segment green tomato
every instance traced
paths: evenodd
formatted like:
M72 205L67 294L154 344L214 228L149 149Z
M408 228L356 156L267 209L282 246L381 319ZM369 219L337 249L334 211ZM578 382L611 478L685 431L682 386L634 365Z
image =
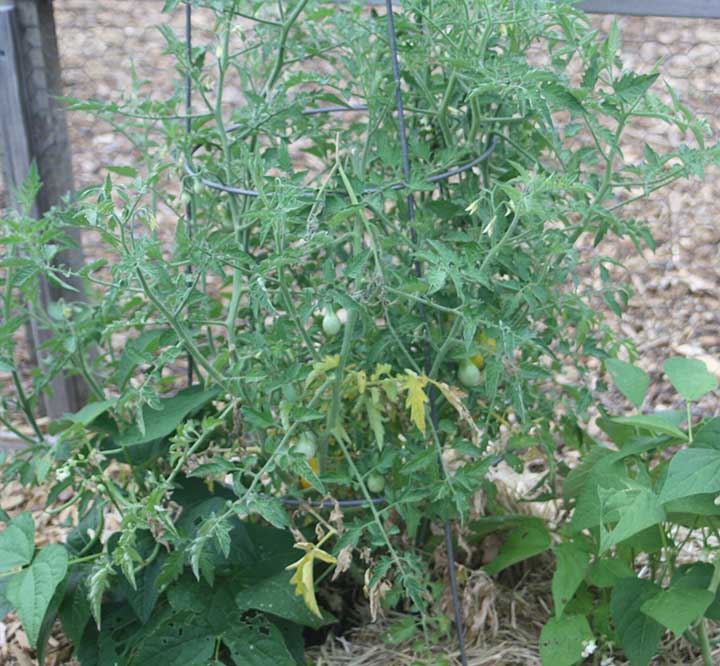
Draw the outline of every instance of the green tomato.
M322 321L322 327L326 336L331 337L335 336L341 330L342 323L333 310L327 310Z
M372 493L376 494L380 493L384 490L385 486L385 480L383 476L375 472L373 472L367 477L366 484L368 490Z
M303 456L308 461L316 456L317 449L316 438L311 432L303 432L298 439L298 441L292 449L297 453Z
M480 370L469 360L465 360L460 363L458 371L458 379L462 385L468 388L476 387L481 383L482 377Z

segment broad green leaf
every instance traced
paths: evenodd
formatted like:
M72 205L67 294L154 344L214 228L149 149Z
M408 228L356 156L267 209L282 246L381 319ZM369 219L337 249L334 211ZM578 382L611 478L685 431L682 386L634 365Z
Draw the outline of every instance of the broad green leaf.
M646 74L637 74L633 72L625 72L619 79L613 82L614 91L620 99L629 104L633 104L637 99L645 94L657 79L659 75L658 73Z
M560 544L553 549L556 560L556 570L552 580L552 593L557 618L562 615L566 606L570 601L584 578L590 562L590 555L574 542L565 542Z
M618 582L613 589L611 597L610 611L612 620L621 646L630 661L631 666L647 666L655 654L659 643L665 631L662 625L642 612L641 608L644 603L658 594L661 590L658 586L647 580L632 577Z
M697 590L708 590L712 580L714 572L714 566L706 562L695 562L693 563L679 566L672 574L671 583L671 588ZM715 621L720 621L720 589L715 595L714 601L710 604L704 616Z
M69 415L69 420L86 426L91 424L95 419L115 404L116 400L105 400L103 401L91 402L86 405L79 411Z
M693 443L690 445L694 448L712 448L720 450L720 417L715 417L709 419L701 424L699 426L694 434Z
M46 612L57 587L66 575L68 563L67 551L63 546L55 544L42 549L35 558L30 566L13 577L7 591L8 600L15 606L31 646L35 647Z
M232 628L232 632L223 635L222 641L230 651L231 658L236 666L296 666L296 661L290 653L286 645L282 634L278 628L272 624L266 622L253 624L242 623Z
M649 489L639 487L625 489L618 491L599 488L601 502L602 520L600 535L600 555L613 546L652 526L665 520L665 513L656 495ZM609 523L616 523L612 529L608 530L604 526Z
M593 640L593 635L586 618L579 615L551 618L542 629L540 637L540 658L543 666L572 666L582 660L584 650Z
M718 379L707 370L705 363L697 359L692 359L676 357L665 361L663 368L678 393L687 401L696 401L708 393L715 390L718 386Z
M153 409L145 405L142 410L145 427L144 433L141 427L137 424L124 432L116 439L115 445L121 447L133 447L160 439L172 434L187 417L204 406L218 394L218 389L202 390L201 386L197 385L181 391L171 398L162 398L160 401L162 409L158 410Z
M334 621L333 616L323 612L323 617L319 618L308 609L302 597L296 596L294 588L290 581L292 573L284 571L239 591L235 597L236 605L240 611L251 610L257 610L269 613L296 623L316 629Z
M688 436L669 420L660 414L651 414L649 415L639 415L623 417L616 417L608 420L617 424L634 426L640 430L646 430L658 434L665 434L686 441Z
M677 452L670 461L666 477L660 493L659 500L663 504L673 500L695 495L720 492L720 450L695 448L688 448Z
M614 587L619 580L634 576L634 571L632 567L624 561L610 556L609 559L603 558L596 560L590 568L588 580L591 585L600 588L609 588Z
M6 593L8 585L10 581L10 577L0 578L0 622L2 622L5 618L13 609L13 605L7 600Z
M167 620L158 626L148 635L143 638L135 657L130 661L131 666L146 666L157 664L164 666L195 666L208 663L212 657L215 645L215 638L208 627L202 623L193 621L193 616L183 613L175 615L170 615Z
M649 378L648 374L639 368L629 363L615 359L608 359L605 363L614 383L621 392L636 408L640 408L644 400L649 384Z
M650 617L669 629L678 637L695 622L704 616L705 612L713 601L715 596L710 590L701 590L682 587L673 587L662 591L657 595L645 601L641 607L641 611Z
M25 512L10 521L5 529L0 535L0 574L29 564L32 559L35 548L34 539L34 522L32 516L29 512Z
M524 524L512 531L494 559L485 567L485 571L492 576L512 565L544 552L551 546L551 539L549 531L542 520L534 518L528 518Z

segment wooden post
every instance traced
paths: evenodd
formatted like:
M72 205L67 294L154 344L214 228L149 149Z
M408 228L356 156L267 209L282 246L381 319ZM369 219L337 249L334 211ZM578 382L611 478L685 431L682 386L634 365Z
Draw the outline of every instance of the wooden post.
M0 0L0 134L5 182L11 190L20 186L26 177L32 162L36 162L42 186L31 213L37 217L59 204L65 195L72 192L72 169L67 128L63 108L54 98L61 94L60 66L51 0ZM86 386L78 376L68 377L59 374L51 383L52 395L45 395L43 405L46 414L52 418L77 410L84 404L87 394ZM76 300L83 297L82 284L76 281L72 284L79 292L63 291L42 280L38 300L43 308L61 297L67 300ZM32 321L28 333L28 341L38 363L42 364L45 355L42 347L52 334L39 327L37 321ZM76 269L84 265L78 235L74 234L79 249L59 255L56 261Z

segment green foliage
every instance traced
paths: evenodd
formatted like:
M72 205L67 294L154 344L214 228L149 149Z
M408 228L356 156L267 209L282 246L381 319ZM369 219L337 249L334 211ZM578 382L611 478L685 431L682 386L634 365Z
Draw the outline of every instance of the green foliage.
M717 532L719 486L717 463L717 418L694 423L690 404L684 429L682 415L661 413L599 419L616 449L594 442L582 454L580 462L564 479L564 502L573 515L563 531L566 540L554 548L557 566L553 582L553 597L556 617L546 625L548 635L555 636L557 622L569 616L575 622L582 595L590 594L591 604L583 611L602 652L611 652L613 642L620 646L633 666L647 666L655 655L666 628L678 638L697 632L701 644L706 636L705 621L718 617L718 588L720 584L720 561L711 540ZM664 367L681 396L703 397L713 384L703 363L672 359ZM638 375L628 364L614 365L610 373L631 402L642 405L645 391L635 394L628 379ZM678 564L682 549L689 537L704 542L709 561ZM554 664L555 654L547 644L543 664ZM572 652L556 638L553 645L558 655ZM649 574L639 577L642 563Z
M69 100L71 108L96 113L130 141L140 156L136 165L109 165L106 178L38 221L28 215L40 184L33 170L19 197L24 210L2 219L0 367L11 374L16 394L0 404L0 422L9 427L25 418L29 448L6 465L6 477L48 486L50 502L77 505L79 522L65 543L36 552L30 517L15 517L0 536L0 575L10 579L0 598L17 608L34 643L58 612L83 666L138 666L163 657L169 664L302 662L302 627L317 628L332 619L316 607L314 569L355 553L349 576L367 576L368 590L420 616L426 629L433 589L424 555L435 547L433 524L455 519L479 539L493 529L507 538L486 572L497 575L549 549L554 539L542 520L505 512L487 476L499 456L521 466L525 449L539 447L551 470L541 484L551 495L558 482L557 448L571 430L580 440L581 463L563 479L563 496L572 517L556 550L555 615L542 634L544 663L569 664L610 630L608 618L629 612L615 581L636 567L631 553L667 554L668 524L698 517L712 525L717 423L692 424L691 414L643 414L598 420L616 451L577 434L594 397L585 379L603 361L622 392L639 409L647 392L647 375L613 357L633 343L617 338L603 320L601 302L620 315L632 292L612 275L613 259L582 256L577 241L590 235L598 245L609 234L653 247L646 223L625 215L626 205L719 161L717 146L705 147L706 122L695 118L671 91L667 104L652 92L660 73L630 73L620 63L618 27L603 40L572 3L505 0L407 1L395 17L411 168L406 178L394 102L396 83L387 48L387 17L353 2L329 9L317 0L272 5L254 0L192 1L215 15L215 30L188 52L183 35L160 29L181 79L193 83L193 114L185 119L183 87L166 100L154 99L141 79L117 102ZM39 399L59 372L79 373L92 396L86 407L41 429L36 415ZM645 145L644 160L625 161L622 146L627 129L646 116L693 139L666 153ZM16 333L31 320L48 331L47 363L24 382L16 366ZM105 257L74 274L56 259L73 246L68 226L96 235ZM674 358L665 371L687 401L717 386L696 363ZM55 302L47 313L36 306L40 276L61 287L83 282L89 302ZM366 500L360 509L309 512L306 499ZM303 110L363 103L368 112L337 117ZM623 635L621 643L638 664L654 647ZM588 598L613 588L588 621L578 597ZM472 514L479 492L488 494L488 517ZM169 216L176 233L170 243L157 222ZM120 524L110 538L101 538L110 514ZM231 195L207 183L239 188L256 196ZM690 442L666 464L662 450ZM574 385L560 379L568 366L581 378ZM658 624L633 605L633 621ZM587 288L581 271L597 276L598 289ZM228 105L228 85L244 104ZM709 464L690 471L687 456ZM314 544L328 540L324 560ZM166 0L167 12L185 3Z

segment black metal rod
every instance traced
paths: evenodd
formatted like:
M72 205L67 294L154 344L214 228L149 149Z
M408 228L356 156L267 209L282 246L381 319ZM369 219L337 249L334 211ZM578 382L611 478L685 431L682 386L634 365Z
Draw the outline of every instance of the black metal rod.
M185 80L185 116L186 114L185 126L186 134L189 140L191 139L192 129L191 107L192 103L192 8L190 0L186 0L185 7L186 56L187 58L187 68ZM194 231L194 214L193 201L189 200L185 206L185 214L188 233L188 238L192 239ZM189 386L193 385L194 365L194 360L191 354L187 353L187 381ZM192 265L188 264L186 271L189 277L192 272ZM187 193L187 186L183 186L183 191ZM188 278L188 282L191 282L191 278Z
M399 61L392 0L386 0L387 22L393 73L395 84L395 92L403 168L405 180L409 183L411 175L408 144L403 102ZM451 522L447 519L444 523L444 534L448 560L448 568L455 623L461 662L462 666L467 666L467 657L465 647L464 624L455 571L455 557ZM429 323L425 306L421 303L419 308L424 324L424 362L426 374L430 374L432 364L429 340ZM415 224L415 202L413 193L409 192L407 198L408 217L412 242L417 246L417 232ZM436 392L432 386L429 395L433 436L437 437L439 430ZM418 258L414 264L415 273L418 278L422 276L423 270L421 262ZM440 475L444 477L443 459L439 455L438 460Z
M190 160L186 158L185 165L185 170L189 177L195 178L209 188L235 195L251 197L258 197L259 193L255 190L227 185L202 177L200 172L195 170ZM433 184L469 170L488 159L496 149L499 142L495 136L490 145L480 156L464 164L439 174L428 177L425 182ZM384 191L396 191L409 188L409 184L397 182L385 187L366 187L360 192L364 195L380 193ZM316 191L309 187L305 195L314 200ZM332 192L336 194L344 194L341 192Z

